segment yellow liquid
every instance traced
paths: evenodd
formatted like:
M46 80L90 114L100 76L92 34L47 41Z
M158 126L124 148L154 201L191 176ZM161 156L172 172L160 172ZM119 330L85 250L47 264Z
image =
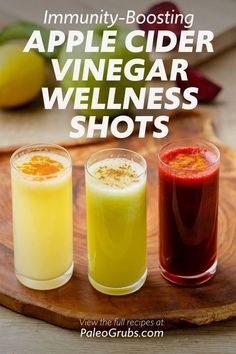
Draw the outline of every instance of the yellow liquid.
M146 272L146 176L142 176L129 185L129 177L125 177L121 180L106 176L100 180L87 173L86 178L87 218L88 251L89 269L89 276L91 283L95 282L102 287L110 288L105 290L97 287L100 291L115 295L121 295L130 292L125 289L133 286ZM102 162L103 167L112 164L116 169L125 159L113 158ZM97 163L91 167L91 172L95 177L100 163ZM140 170L141 166L132 162L134 170ZM125 161L130 164L130 160Z
M13 215L14 252L16 275L38 281L49 281L63 275L73 265L72 226L72 188L71 169L63 170L56 176L49 178L46 176L40 176L40 172L37 177L21 173L12 168L12 193ZM37 153L37 155L46 155L56 161L60 162L64 168L68 165L67 159L60 156L49 152L47 153ZM20 165L31 156L25 156L14 162L14 166Z

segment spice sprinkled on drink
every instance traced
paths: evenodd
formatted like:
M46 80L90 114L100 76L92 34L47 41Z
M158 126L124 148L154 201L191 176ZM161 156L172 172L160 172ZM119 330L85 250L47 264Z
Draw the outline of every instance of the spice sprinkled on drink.
M103 161L97 168L93 169L93 175L99 180L103 183L113 188L121 189L138 182L138 175L137 171L131 164L128 160L126 161L123 159L115 159L107 161Z

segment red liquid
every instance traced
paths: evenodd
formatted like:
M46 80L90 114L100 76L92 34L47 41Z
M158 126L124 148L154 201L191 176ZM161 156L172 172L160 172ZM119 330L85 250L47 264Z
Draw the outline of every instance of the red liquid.
M196 277L207 271L216 261L217 233L218 197L219 169L219 162L215 163L217 157L215 153L204 147L180 147L163 153L159 162L159 201L160 233L160 262L162 270L162 274L168 279L178 284L186 285L186 282L181 282L181 277ZM208 280L211 276L199 281L195 281L196 284Z

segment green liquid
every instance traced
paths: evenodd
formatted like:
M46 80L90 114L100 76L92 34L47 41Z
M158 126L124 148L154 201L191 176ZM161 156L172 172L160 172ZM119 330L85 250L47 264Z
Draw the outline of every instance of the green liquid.
M124 288L130 286L135 283L142 277L146 270L146 176L130 178L130 175L111 178L103 178L99 179L100 175L97 174L98 179L87 174L86 181L87 213L87 222L88 244L89 276L95 281L103 286L111 288L111 295L114 289L114 295L117 288ZM115 158L106 160L106 167L113 159L113 172L117 168L119 168L119 164L124 163L124 159ZM131 162L134 167L133 170L142 169L139 165L127 160L130 165ZM123 294L121 290L118 294Z

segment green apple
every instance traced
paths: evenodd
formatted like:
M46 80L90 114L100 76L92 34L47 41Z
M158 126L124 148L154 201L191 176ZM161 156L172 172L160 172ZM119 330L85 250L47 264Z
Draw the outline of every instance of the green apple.
M59 62L62 68L68 58L77 59L81 59L81 70L82 72L83 59L89 58L93 60L95 65L98 66L99 60L105 58L107 63L109 59L123 59L123 64L127 63L129 60L137 58L144 59L146 64L145 69L145 75L150 68L150 62L148 53L144 52L140 53L133 53L126 49L125 44L125 39L130 30L120 26L116 26L111 29L113 30L117 30L116 47L114 52L110 53L85 53L84 49L84 45L82 45L73 49L72 53L66 53L66 46L62 47L59 56ZM126 78L123 71L121 73L121 81L111 81L107 82L105 78L103 81L96 81L93 75L90 75L87 81L82 81L80 78L77 82L72 80L73 70L73 64L66 74L62 82L62 86L65 91L70 87L78 88L79 87L90 87L88 88L100 87L100 91L99 102L106 103L110 86L116 88L116 103L123 103L124 91L125 87L132 87L137 94L140 88L145 86L145 80L141 81L131 81ZM91 100L89 100L88 109L82 111L86 116L93 115L100 117L104 115L108 115L112 117L121 114L123 110L119 109L91 110ZM100 45L102 40L103 31L108 29L104 25L91 28L94 30L93 45ZM135 45L145 45L145 39L137 36L135 40ZM107 66L106 64L104 76L106 79Z

